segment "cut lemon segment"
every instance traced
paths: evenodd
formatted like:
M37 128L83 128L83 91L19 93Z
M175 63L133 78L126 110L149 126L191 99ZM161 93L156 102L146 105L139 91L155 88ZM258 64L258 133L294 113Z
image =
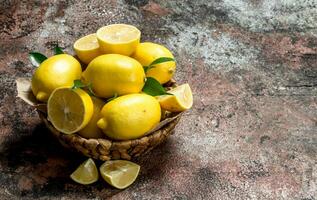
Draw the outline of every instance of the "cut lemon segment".
M86 185L89 184L96 182L98 180L99 176L98 170L94 162L91 158L89 158L80 165L70 176L71 179L78 183Z
M166 92L173 94L174 95L163 95L158 97L158 100L162 108L168 111L175 112L180 112L188 109L192 107L193 102L193 98L191 89L189 85L188 84L185 84L181 85Z
M92 60L96 57L102 54L100 50L99 49L99 45L96 34L90 34L79 39L74 43L73 47L78 57L83 63L88 64L89 64L91 60Z
M75 89L67 88L59 88L54 90L49 99L47 104L48 112L48 117L53 125L57 130L66 134L71 134L76 132L80 130L86 126L91 118L93 113L93 103L90 97L86 92L79 88Z
M107 161L100 166L100 173L104 180L109 184L119 189L123 189L131 185L136 179L138 175L140 170L140 166L132 162L124 160L115 160L113 161Z
M97 30L97 38L102 52L108 54L112 53L116 54L120 54L130 56L135 50L137 46L140 42L141 32L135 27L131 25L121 24L114 24L106 26L105 26Z

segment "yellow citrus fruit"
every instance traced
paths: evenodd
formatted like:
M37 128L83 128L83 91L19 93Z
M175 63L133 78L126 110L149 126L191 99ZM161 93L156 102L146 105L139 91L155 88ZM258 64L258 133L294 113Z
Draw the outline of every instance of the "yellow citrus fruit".
M140 170L140 166L139 165L129 161L123 160L116 160L112 161L107 161L100 166L100 173L104 180L109 184L119 189L123 189L131 185L136 179L138 175Z
M94 162L91 158L90 158L85 161L70 175L71 179L78 183L85 185L91 184L97 181L99 177L98 169L97 168Z
M72 86L75 79L80 79L82 70L80 64L73 56L65 54L61 54L50 57L43 62L41 64L36 70L32 78L32 91L38 101L46 102L53 91L57 88L65 86Z
M131 25L121 24L113 24L111 25L105 26L100 28L97 32L97 36L100 47L100 48L104 53L109 54L120 54L124 55L129 56L134 52L137 46L140 42L141 32L135 27Z
M99 43L98 43L96 34L89 34L79 39L74 43L73 47L78 57L83 63L87 64L96 57L102 54L100 50L99 49Z
M101 117L100 112L105 103L104 101L96 97L94 97L92 96L91 98L93 102L93 114L88 124L82 129L77 133L80 135L86 138L101 138L105 136L105 134L98 128L96 123L100 118Z
M112 97L116 94L121 95L132 93L139 93L144 85L145 78L145 74L142 66L139 62L134 59L127 56L116 54L108 54L99 56L92 61L90 63L82 75L84 82L88 84L92 84L93 92L99 97L107 98Z
M134 58L140 62L143 66L148 66L155 60L161 57L165 57L174 58L174 57L170 51L165 47L161 45L149 42L143 42L145 43L141 43L137 46L136 50L132 56ZM146 72L146 76L148 77L152 77L159 81L162 85L163 84L167 82L173 77L176 67L176 65L174 61L168 61L170 62L165 62L160 64L154 65L154 67L150 69Z
M90 120L92 116L93 112L93 103L89 95L81 89L59 88L54 90L50 97L48 101L47 107L48 111L48 117L53 125L57 130L66 134L71 134L77 132L86 126Z
M121 96L111 101L104 106L101 111L101 119L97 122L97 126L102 129L105 134L109 137L118 140L123 140L134 139L142 136L148 131L155 127L160 121L161 111L160 106L157 100L153 97L149 95L145 94L131 94L127 95Z
M193 98L191 89L189 85L188 84L185 84L181 85L166 92L173 94L174 95L163 95L158 97L158 99L162 109L173 112L180 112L188 109L192 107L193 102Z

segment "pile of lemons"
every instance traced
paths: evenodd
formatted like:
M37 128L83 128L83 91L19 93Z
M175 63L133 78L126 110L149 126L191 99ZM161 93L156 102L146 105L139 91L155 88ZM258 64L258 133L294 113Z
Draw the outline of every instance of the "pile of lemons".
M57 130L66 134L77 133L86 138L99 138L106 137L116 140L127 140L141 137L160 123L162 112L180 112L188 109L192 106L193 100L191 90L188 84L183 84L168 91L164 91L163 85L171 80L176 70L176 64L172 54L165 46L149 42L140 43L141 33L136 27L124 24L114 24L100 28L97 32L78 39L73 46L78 59L65 53L53 56L44 60L36 70L32 78L32 91L38 101L47 102L48 119ZM159 89L160 93L150 91Z

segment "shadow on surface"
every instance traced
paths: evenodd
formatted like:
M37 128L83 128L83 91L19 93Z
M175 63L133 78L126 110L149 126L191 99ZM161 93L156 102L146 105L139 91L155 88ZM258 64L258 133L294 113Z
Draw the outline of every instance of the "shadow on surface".
M22 134L19 136L13 136L7 139L0 156L1 167L0 184L6 185L5 189L11 195L17 197L29 197L33 198L46 197L70 197L93 198L97 196L104 198L110 197L122 191L107 185L100 177L99 181L91 185L83 186L72 181L69 176L86 157L63 147L49 132L46 128L44 124L38 124L30 134ZM170 150L169 142L162 144L151 152L140 158L133 160L141 165L141 173L136 183L133 183L134 187L138 187L137 185L152 178L159 179L164 171L161 170L162 166L166 164L166 159L156 159L159 157L164 157L163 154L169 154ZM97 168L102 162L96 161Z

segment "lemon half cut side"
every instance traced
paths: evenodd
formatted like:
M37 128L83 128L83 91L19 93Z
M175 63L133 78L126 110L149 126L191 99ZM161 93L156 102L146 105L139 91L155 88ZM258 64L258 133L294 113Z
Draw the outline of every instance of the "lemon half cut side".
M77 88L78 89L73 89L66 87L62 87L64 88L59 88L53 91L48 101L47 107L48 111L48 118L56 129L61 132L67 134L71 134L76 132L80 130L86 126L90 120L92 116L93 112L93 103L90 97L86 92L81 89Z
M114 24L106 26L100 28L97 32L97 36L101 51L104 53L108 54L112 53L125 55L130 56L135 50L137 46L140 42L141 32L135 27L131 25L123 24Z

